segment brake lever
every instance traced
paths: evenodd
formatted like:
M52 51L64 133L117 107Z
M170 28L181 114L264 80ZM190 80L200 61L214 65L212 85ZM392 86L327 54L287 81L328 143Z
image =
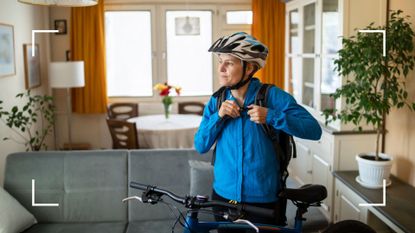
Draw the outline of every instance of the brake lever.
M237 223L243 223L248 225L254 229L255 229L256 232L259 233L259 228L253 224L253 223L248 220L242 219L238 219L232 222Z
M131 201L129 200L134 200L134 199L139 201L143 203L144 203L141 197L135 196L132 196L122 199L122 202Z

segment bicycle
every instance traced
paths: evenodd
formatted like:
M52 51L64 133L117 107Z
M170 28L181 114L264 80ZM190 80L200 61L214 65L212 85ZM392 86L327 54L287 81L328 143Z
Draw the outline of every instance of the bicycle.
M126 202L132 200L137 200L144 203L156 204L163 201L162 197L167 196L174 201L181 204L187 208L187 213L185 218L180 210L172 229L172 233L179 222L184 228L183 233L206 233L216 229L245 229L243 230L253 229L257 232L302 233L303 216L307 211L308 207L313 206L320 206L321 202L327 197L327 192L325 187L321 185L304 185L297 189L286 188L281 194L279 198L285 198L292 201L297 207L295 219L294 228L264 224L252 223L246 220L238 218L244 213L248 213L259 216L266 217L273 217L275 211L271 210L234 202L230 203L218 201L209 201L207 196L193 196L187 195L184 197L179 196L167 190L159 188L155 186L141 184L136 182L130 182L130 187L136 189L143 190L141 197L139 196L130 196L121 201ZM376 233L372 228L358 221L352 220L345 220L332 225L323 231L323 233ZM232 222L199 221L198 214L202 209L210 208L215 206L228 208L228 213L211 213L214 214L219 214Z

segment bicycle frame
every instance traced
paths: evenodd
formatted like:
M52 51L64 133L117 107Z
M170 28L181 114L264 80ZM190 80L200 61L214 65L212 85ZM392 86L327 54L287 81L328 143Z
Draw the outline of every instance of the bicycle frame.
M184 228L183 233L208 233L212 230L219 229L245 229L243 230L253 229L253 227L245 223L223 222L199 221L197 212L192 212L187 214L186 218L186 222L183 224L187 227ZM296 219L294 228L282 227L273 225L263 224L258 224L254 223L255 226L259 228L259 230L266 230L274 232L285 233L302 233L302 219Z
M308 207L313 206L319 206L321 201L327 196L326 187L319 185L305 185L297 189L286 189L284 193L279 197L290 199L297 207L294 228L264 224L252 223L246 220L238 219L233 222L199 221L198 214L199 210L205 208L219 206L235 210L237 210L238 215L231 215L231 219L236 217L245 212L262 216L273 217L275 213L271 210L248 205L239 203L229 203L218 201L208 201L206 196L189 196L181 197L167 190L161 189L154 186L146 185L135 182L130 182L130 187L143 190L142 197L134 196L125 198L122 202L135 199L141 202L155 204L162 200L161 197L165 195L189 209L184 223L179 222L184 226L183 233L207 233L211 230L220 229L254 229L258 232L264 230L272 232L289 233L301 233L302 230L303 214L307 212ZM298 195L304 193L313 195ZM177 220L180 221L180 215Z
M271 232L288 233L302 233L303 214L307 212L308 207L313 206L320 206L321 201L327 197L327 192L325 187L320 185L304 185L297 189L286 189L280 194L280 198L285 198L292 201L297 207L294 228L290 228L264 224L255 224L243 219L238 219L233 222L219 222L199 221L198 214L200 209L217 206L223 207L239 211L237 215L231 215L231 218L236 218L243 212L269 217L275 216L275 212L266 209L239 203L229 203L217 201L208 201L208 196L189 196L181 197L167 190L160 189L155 186L146 185L135 182L130 182L130 187L144 191L141 196L131 196L123 199L122 201L138 200L143 203L158 204L164 194L176 202L181 204L190 210L187 213L184 224L180 222L180 217L184 218L181 212L172 230L178 221L184 226L183 233L209 233L210 230L221 229L238 229L242 230L255 229L256 231L263 230ZM370 226L355 220L345 220L336 223L325 229L322 233L347 233L351 232L360 233L376 233Z

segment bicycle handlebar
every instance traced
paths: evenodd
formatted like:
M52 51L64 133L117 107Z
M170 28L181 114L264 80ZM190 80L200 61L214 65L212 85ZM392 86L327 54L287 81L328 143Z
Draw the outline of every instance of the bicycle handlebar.
M132 188L139 189L145 191L153 191L153 192L161 194L166 195L175 201L182 204L186 204L186 198L181 197L169 191L162 189L157 188L156 186L146 185L135 182L130 182L130 187Z
M167 190L161 189L154 186L142 184L135 182L130 182L130 187L133 188L138 189L149 192L153 192L157 194L166 195L173 200L186 206L191 208L194 207L199 208L199 207L203 208L210 207L223 207L240 211L244 211L251 214L269 218L275 217L275 213L274 210L262 208L250 205L244 204L233 204L225 202L219 201L201 201L191 196L181 197Z

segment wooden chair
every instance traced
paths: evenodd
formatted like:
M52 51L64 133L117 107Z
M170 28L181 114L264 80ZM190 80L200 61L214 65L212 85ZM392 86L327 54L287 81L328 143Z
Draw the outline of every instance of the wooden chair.
M204 108L205 106L203 103L199 102L182 102L178 103L178 113L181 114L190 114L203 115Z
M138 137L137 133L136 124L124 120L108 119L107 120L107 124L109 128L111 136L113 143L113 149L139 149Z
M136 103L113 103L108 106L107 110L108 118L111 119L125 120L129 118L136 117L138 116L138 104Z

